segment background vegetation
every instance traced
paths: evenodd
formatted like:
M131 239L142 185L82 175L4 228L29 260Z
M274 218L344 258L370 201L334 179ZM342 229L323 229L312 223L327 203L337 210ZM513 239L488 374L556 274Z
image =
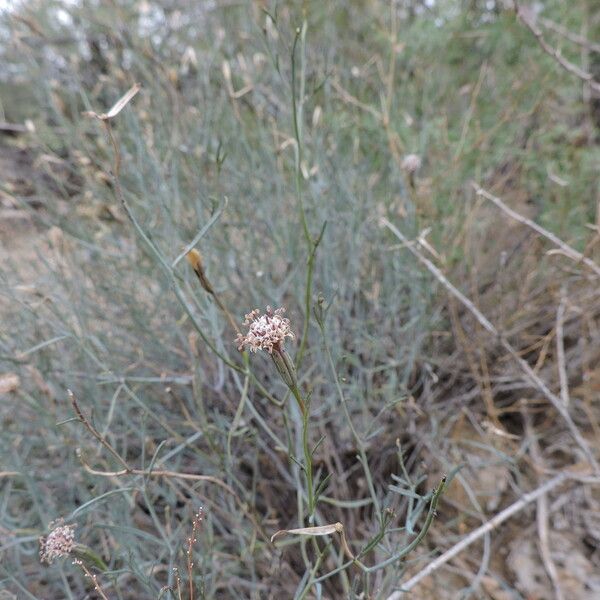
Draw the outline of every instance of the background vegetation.
M476 182L592 260L598 260L600 159L598 96L592 84L565 69L526 26L535 18L545 43L588 74L600 71L600 10L596 0L548 1L518 17L510 3L469 1L228 2L26 0L4 11L0 28L1 373L0 494L0 587L19 598L96 598L92 582L69 560L42 567L37 540L58 517L76 525L76 537L108 565L97 578L109 598L156 598L185 574L191 523L200 505L205 513L193 546L195 595L201 598L389 598L440 554L558 473L565 477L429 575L410 585L415 598L592 598L600 594L600 499L592 461L599 460L600 304L598 273L498 209L471 186ZM367 575L356 566L317 582L347 559L336 537L319 538L320 562L314 545L289 537L269 543L276 530L298 527L303 500L301 471L290 455L301 456L297 411L266 355L252 355L248 371L229 368L244 362L234 343L235 331L185 262L172 263L194 239L215 290L239 323L252 308L284 305L298 339L288 347L295 355L306 323L307 345L299 372L303 389L312 391L311 436L316 471L331 476L318 507L316 524L341 522L352 552L359 553L389 520L386 535L362 558L366 565L382 564L421 531L431 493L444 472L456 475L437 508L437 517L424 542L409 555ZM120 180L125 200L154 250L140 237L115 193L113 148L102 124L85 111L104 112L137 81L142 90L111 124L121 157ZM122 467L77 419L66 392L71 388L90 423L137 473L117 474ZM468 307L439 282L444 276L466 295L501 334L491 335ZM440 270L436 276L408 251L386 223L417 243L412 247ZM311 252L310 240L327 224L313 260L312 288L307 295L307 261ZM310 313L320 293L328 308L323 335ZM560 411L518 362L520 358L563 404ZM153 470L202 475L202 480L148 474ZM421 168L410 174L405 156L418 154ZM343 415L346 406L358 438Z

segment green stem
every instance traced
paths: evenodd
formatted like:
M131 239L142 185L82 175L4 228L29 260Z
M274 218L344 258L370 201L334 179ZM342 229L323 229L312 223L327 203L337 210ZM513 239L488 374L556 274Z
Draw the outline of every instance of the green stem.
M302 416L302 442L304 458L304 468L307 486L308 514L309 520L313 517L315 506L315 501L313 483L313 476L312 455L309 444L309 411L308 404L304 401L298 388L295 386L290 389L296 400L300 409Z
M295 184L296 200L300 210L301 222L304 235L308 248L307 271L305 291L305 316L299 348L296 358L296 368L300 367L305 352L311 315L311 302L315 252L318 243L311 237L305 208L302 195L302 174L301 169L303 150L301 126L305 80L304 54L306 30L306 21L301 28L297 29L293 44L291 58L291 85L293 128L296 145L295 152ZM300 98L297 100L296 81L296 49L299 40L301 44L300 83Z

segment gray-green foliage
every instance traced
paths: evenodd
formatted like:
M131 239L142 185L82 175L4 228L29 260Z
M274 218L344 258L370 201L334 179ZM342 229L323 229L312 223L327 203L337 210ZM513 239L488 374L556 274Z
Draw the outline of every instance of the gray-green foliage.
M46 597L80 597L85 582L68 563L42 571L36 566L36 537L53 519L77 512L78 536L107 559L112 574L101 577L111 597L156 597L163 585L173 585L172 566L180 566L192 511L200 503L207 512L197 547L196 576L207 597L277 597L303 587L298 545L285 550L280 562L232 495L209 483L189 484L139 476L105 478L86 473L74 452L81 448L88 463L102 470L120 469L73 417L65 389L73 389L87 415L130 464L145 469L155 457L162 468L213 476L228 484L266 532L295 525L297 484L286 450L294 445L293 414L281 411L223 362L201 341L172 286L178 285L197 325L220 353L241 365L231 327L182 261L169 276L131 226L115 195L110 176L114 154L101 124L83 111L104 111L137 80L143 90L112 123L121 153L121 183L137 221L166 259L172 261L228 199L222 214L198 244L211 281L239 322L251 308L284 305L298 334L304 322L307 248L294 189L294 136L292 122L291 51L295 28L307 22L306 55L296 52L302 111L302 195L311 236L328 223L317 254L312 290L330 302L325 331L355 427L368 440L367 453L380 504L399 510L393 530L370 559L381 562L408 541L424 505L418 451L410 459L411 478L403 471L395 439L420 448L406 430L405 400L426 386L431 330L440 321L435 289L379 223L384 216L412 235L426 225L448 257L461 257L453 241L463 228L469 180L510 176L535 205L542 223L581 246L597 192L598 145L577 145L576 132L585 116L577 81L559 69L509 11L467 8L460 2L440 2L435 8L397 14L392 25L388 3L274 3L267 14L251 3L120 2L26 2L19 11L27 20L4 19L2 106L7 120L33 119L37 132L27 137L28 148L46 177L38 188L40 228L55 227L30 263L36 275L23 287L18 263L2 269L3 319L0 343L4 371L18 371L22 384L3 409L2 468L23 474L2 480L1 527L16 534L3 541L1 575L16 594L25 587ZM324 522L343 521L350 541L358 550L376 535L382 518L368 501L350 431L340 417L339 401L317 326L311 324L302 375L312 390L313 442L326 435L318 455L323 472L334 473L326 497L364 505L359 509L322 505ZM250 359L257 379L279 400L286 391L264 356ZM399 164L408 152L423 156L419 190L413 194ZM370 588L372 581L350 575L326 582L332 595ZM553 1L546 10L557 21L577 30L582 15ZM439 414L424 419L420 436L435 436ZM386 569L381 589L392 590L400 570ZM341 551L333 547L327 570L344 561ZM570 181L566 189L548 178L548 170ZM397 28L397 41L390 46L390 31ZM232 99L227 88L245 92Z

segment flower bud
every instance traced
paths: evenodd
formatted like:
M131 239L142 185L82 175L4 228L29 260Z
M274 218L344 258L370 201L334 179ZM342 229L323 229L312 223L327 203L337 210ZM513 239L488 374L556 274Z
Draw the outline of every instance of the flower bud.
M273 348L271 355L273 361L279 373L286 384L291 389L297 388L297 378L295 366L290 356L283 346L280 344Z

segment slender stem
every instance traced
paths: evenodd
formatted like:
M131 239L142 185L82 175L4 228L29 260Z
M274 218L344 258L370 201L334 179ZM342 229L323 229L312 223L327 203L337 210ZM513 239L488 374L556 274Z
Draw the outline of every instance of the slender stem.
M84 415L79 406L76 398L72 391L68 388L67 392L72 405L78 419L87 429L120 463L124 468L126 472L131 472L131 468L128 464L120 455L107 441L98 431Z
M301 593L298 597L298 600L303 600L306 596L312 586L315 576L323 560L329 549L330 545L329 543L318 555L317 559L315 562L314 566L310 572L309 579Z
M305 353L311 314L311 306L312 286L315 254L318 242L311 237L306 212L302 195L302 173L301 169L303 152L302 132L301 130L305 75L304 60L304 51L306 31L306 21L302 27L297 29L292 48L291 63L291 83L293 128L296 145L295 150L295 184L296 200L300 210L301 222L304 235L308 247L307 270L305 289L305 316L299 349L296 358L296 367L299 368ZM297 100L296 81L296 50L299 40L301 44L300 83L300 98Z
M309 438L308 434L309 424L309 414L307 410L303 415L303 429L302 433L303 439L303 447L305 463L305 470L307 483L308 503L308 512L309 520L312 519L315 508L315 504L313 484L313 475L312 454L309 445Z
M307 403L303 399L297 386L289 388L296 399L302 415L302 442L304 458L304 464L303 466L305 473L307 487L308 513L309 519L312 518L315 508L315 503L313 483L313 477L312 454L309 444L309 411Z
M300 409L301 413L303 416L307 412L306 405L301 395L300 390L296 387L292 387L291 390L293 395L297 402Z

